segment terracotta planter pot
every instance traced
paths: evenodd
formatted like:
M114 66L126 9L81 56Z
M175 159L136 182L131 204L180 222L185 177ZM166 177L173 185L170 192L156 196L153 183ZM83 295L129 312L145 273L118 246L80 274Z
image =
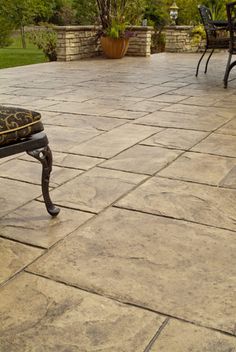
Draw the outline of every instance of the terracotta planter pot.
M103 51L106 56L107 57L113 59L119 59L125 56L126 53L128 49L129 43L129 38L115 39L108 37L101 37L101 44Z

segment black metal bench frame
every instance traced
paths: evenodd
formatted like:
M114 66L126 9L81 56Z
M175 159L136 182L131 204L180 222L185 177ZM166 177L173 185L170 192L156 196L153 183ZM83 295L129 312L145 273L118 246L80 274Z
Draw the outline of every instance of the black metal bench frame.
M48 144L48 138L44 132L41 132L31 135L27 138L13 144L7 145L0 147L0 158L6 157L20 153L25 152L36 159L40 161L42 165L42 173L41 184L43 197L45 204L47 210L50 215L54 217L59 214L60 209L55 206L52 202L49 193L49 184L50 176L52 168L52 154Z

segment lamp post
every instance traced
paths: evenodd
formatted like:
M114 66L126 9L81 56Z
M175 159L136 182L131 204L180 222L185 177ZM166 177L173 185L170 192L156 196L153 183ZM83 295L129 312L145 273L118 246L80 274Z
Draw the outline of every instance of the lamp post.
M176 21L178 17L178 14L179 8L176 3L175 0L172 5L170 7L170 17L172 21L171 23L172 25L176 25Z

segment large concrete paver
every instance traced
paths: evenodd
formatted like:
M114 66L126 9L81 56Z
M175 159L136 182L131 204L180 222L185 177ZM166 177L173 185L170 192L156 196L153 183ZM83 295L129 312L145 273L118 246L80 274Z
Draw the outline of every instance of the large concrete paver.
M146 138L158 132L158 128L147 126L141 126L131 124L119 127L102 135L96 137L89 141L83 143L71 149L73 153L105 158L109 158L114 156L124 150L132 146Z
M156 102L157 101L147 100L143 100L143 101L130 104L129 106L129 110L137 111L141 111L149 113L157 111L170 105L170 103Z
M158 95L149 99L150 101L154 101L166 103L177 103L186 99L189 96L185 96L177 94L171 94L171 91L170 94L166 94Z
M17 159L17 156L18 158L20 154L16 155L12 155L8 157L2 158L0 160L0 165L5 163L13 159Z
M205 96L208 96L209 98L218 96L218 100L225 100L229 95L231 98L232 92L233 91L227 90L223 91L221 87L214 86L211 82L208 87L206 81L199 84L197 84L195 80L195 83L193 78L192 83L190 82L186 83L185 86L181 86L177 87L180 88L175 92L178 94L183 96L200 97L205 98ZM188 78L187 77L188 81L190 81L192 77ZM207 93L206 95L206 91L207 89ZM207 80L209 79L208 77Z
M225 156L232 157L236 157L236 136L214 133L194 147L192 150L195 151L212 154Z
M48 106L50 111L59 112L69 113L78 114L85 114L89 115L89 114L97 116L102 115L109 112L113 110L115 108L104 105L95 105L89 104L85 102L81 103L73 102L60 102L52 105L52 103L48 103Z
M81 143L99 135L100 134L104 132L100 131L99 131L93 128L89 128L81 129L69 127L65 128L64 126L58 126L46 125L45 127L45 131L47 134L50 142L50 146L53 151L64 152L70 152L73 147Z
M231 95L226 98L228 99L223 98L222 100L218 100L218 102L213 106L218 107L227 106L228 109L234 111L235 109L235 96Z
M14 95L8 94L0 94L1 104L10 104L8 103L21 105L28 104L32 104L32 100L37 100L38 98L31 99L33 98L29 96Z
M48 248L61 239L65 237L86 221L92 217L92 215L84 212L76 211L69 209L62 209L59 217L53 218L45 211L44 204L34 201L23 206L4 217L0 219L0 224L1 230L0 232L1 236L24 243L45 248Z
M235 111L226 107L203 107L196 105L190 105L184 104L185 100L184 102L170 105L164 108L163 107L163 111L176 112L184 114L189 114L201 117L202 115L206 117L209 116L215 116L216 119L219 118L231 119L235 117ZM218 92L218 101L220 96L222 96L222 92ZM206 90L204 93L204 98L206 95Z
M14 159L0 165L0 175L3 177L18 180L35 184L41 185L42 166L40 162L36 163L29 162L24 160L14 160ZM79 170L70 168L64 169L60 167L54 166L51 174L50 181L50 187L56 187L77 176L83 171ZM26 160L30 160L34 159L31 157Z
M164 216L185 220L236 231L236 205L235 200L236 194L236 190L230 189L222 189L211 186L176 180L167 179L159 177L153 177L131 192L125 197L117 203L118 206Z
M125 123L129 120L125 119L121 119L112 117L98 116L81 115L71 114L56 114L56 112L54 116L49 116L45 118L43 113L43 118L44 124L47 124L55 126L59 126L70 127L80 129L86 129L91 128L99 130L108 131Z
M179 88L178 89L178 91L171 91L166 95L182 95L183 97L183 94L179 94L179 89L182 87L189 86L189 84L191 83L187 82L187 78L184 78L183 81L182 81L177 78L175 80L167 81L161 84L165 87ZM188 97L188 94L186 94L186 97ZM159 97L158 95L157 98ZM154 98L155 100L155 97Z
M148 146L140 145L136 145L121 153L117 156L108 160L100 166L103 167L114 169L122 170L130 172L147 174L151 175L155 173L170 163L178 157L181 153L181 151L167 149L163 148Z
M0 254L1 252L0 261L0 285L5 281L9 280L12 276L19 272L30 263L42 254L43 254L43 250L36 248L34 248L5 239L0 238ZM2 323L2 317L1 319L1 325ZM1 311L0 314L1 316ZM1 327L0 330L1 332Z
M210 185L231 187L234 188L235 184L236 162L236 158L232 158L213 155L199 153L187 152L162 171L158 173L158 175L169 178L174 178L176 179L208 184Z
M179 112L173 109L175 111L165 111L163 110L154 112L148 115L135 120L135 124L140 124L161 127L167 127L185 129L189 129L201 131L212 131L226 123L231 118L222 115L216 116L218 115L201 114L197 118L195 114Z
M166 128L149 138L140 143L141 144L145 145L165 147L169 148L187 150L192 147L206 137L208 134L207 132L197 131L184 129Z
M142 89L141 89L137 92L135 92L129 93L129 96L132 96L146 98L150 98L155 97L164 93L167 93L171 91L174 91L175 89L171 87L163 87L159 85L160 86L155 86L149 87Z
M28 274L23 274L3 288L1 295L0 307L1 321L0 348L1 352L66 352L93 352L98 351L111 352L143 352L153 336L163 322L165 318L157 314L133 307L126 306L120 303L70 287Z
M236 352L236 338L232 336L228 336L224 334L194 325L189 324L175 320L170 320L165 328L161 333L159 337L150 350L150 352L218 352Z
M111 112L104 115L109 117L109 116L113 118L116 117L120 119L123 119L134 120L138 118L142 117L148 114L148 112L144 111L136 111L121 109L117 109L119 110L114 110Z
M236 119L232 119L232 120L223 126L219 129L218 128L217 133L227 134L230 135L234 135L235 137L236 133ZM234 103L234 105L235 107L236 103Z
M182 101L181 100L181 104L191 105L196 106L208 107L213 106L219 101L219 94L215 94L217 95L212 95L196 96L192 96Z
M41 87L41 88L37 86L32 89L32 87L22 86L24 87L18 87L16 86L13 92L15 96L16 95L23 96L27 96L39 98L53 96L57 94L63 94L71 90L71 88L63 87L54 87L54 89L46 88L45 86Z
M109 109L113 108L114 109L124 109L126 110L131 108L129 107L134 105L132 104L135 104L144 100L143 98L129 97L129 99L123 97L123 99L112 97L106 98L108 97L98 97L100 98L91 99L87 101L86 102L87 105L99 106L100 105L109 107Z
M97 213L110 205L137 185L144 180L146 176L132 173L117 171L119 170L112 170L100 168L93 168L93 169L75 178L51 192L51 195L55 203L63 206Z
M55 152L53 154L53 164L57 166L68 168L84 170L88 170L94 167L104 161L105 160L101 158L89 157L81 155L77 155L65 153Z
M61 281L126 302L144 307L166 314L235 334L235 326L236 304L235 298L236 272L236 238L232 232L170 219L163 218L141 213L113 208L105 212L76 232L30 266L29 270L37 274L44 275L52 279Z
M37 98L36 97L32 98L31 102L30 102L26 104L16 104L12 102L4 105L11 105L18 106L24 108L26 105L28 109L33 110L39 111L40 110L46 108L46 109L54 105L54 102L47 100L46 97L41 98Z
M100 96L99 91L96 93L88 87L82 86L84 87L77 86L73 86L73 89L70 91L66 92L62 92L59 94L52 96L54 97L49 97L50 99L48 100L54 101L54 104L60 102L64 101L69 102L75 102L80 103L96 97L94 96Z
M55 167L58 166L64 170L66 175L66 168L73 169L84 170L88 170L94 167L98 164L102 163L105 159L93 157L88 157L86 156L67 153L57 152L53 152L53 167L51 176L50 180L50 184L51 184L54 171L55 171ZM36 163L39 162L26 154L21 154L18 159L34 162ZM4 160L5 159L0 159L0 160ZM14 157L17 158L17 156ZM54 180L57 181L57 179Z
M37 185L33 185L20 182L13 180L5 179L0 177L1 189L0 201L1 203L0 212L0 216L3 216L9 213L15 209L34 199L39 196L40 196L41 192L41 187Z

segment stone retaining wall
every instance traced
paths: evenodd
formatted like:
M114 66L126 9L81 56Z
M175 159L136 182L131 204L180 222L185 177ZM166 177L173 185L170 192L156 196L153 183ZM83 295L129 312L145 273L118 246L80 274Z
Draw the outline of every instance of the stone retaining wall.
M57 35L57 61L72 61L95 56L99 54L99 46L95 39L99 27L89 26L60 26L56 27Z
M58 61L72 61L81 59L93 57L101 54L101 49L99 41L96 37L99 27L91 26L58 26L56 28L58 40L57 47L57 55ZM133 56L151 56L151 39L152 27L133 27L128 29L136 34L135 36L130 38L130 43L128 51L126 55Z
M135 36L130 38L130 41L128 50L126 55L131 56L142 56L147 57L151 55L151 37L153 29L152 27L147 27L138 26L130 28L130 31L134 32Z
M200 44L195 42L191 34L193 27L194 26L169 26L164 31L166 39L165 50L167 52L196 52L199 50L199 46L204 46L204 42Z

